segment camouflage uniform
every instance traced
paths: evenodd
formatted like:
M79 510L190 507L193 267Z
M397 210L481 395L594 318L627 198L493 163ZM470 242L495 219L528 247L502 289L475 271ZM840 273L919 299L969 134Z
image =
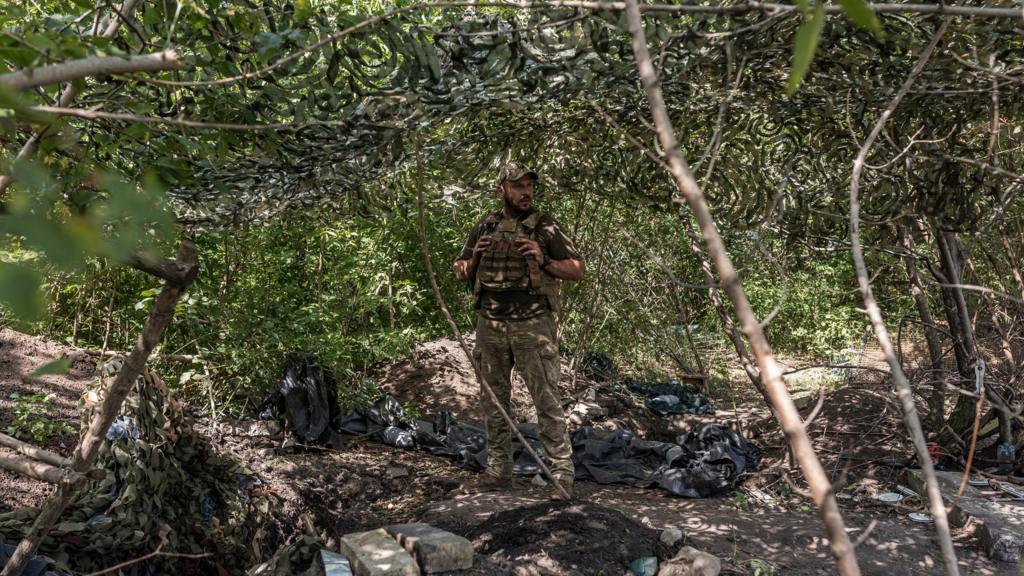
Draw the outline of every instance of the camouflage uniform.
M501 405L510 415L511 373L514 366L524 380L536 407L541 441L552 472L561 481L571 481L574 475L570 443L558 385L560 372L555 321L558 298L558 280L539 269L535 261L527 259L514 248L515 238L527 238L537 241L543 252L553 260L582 259L555 221L546 215L531 211L516 219L505 218L500 209L485 216L473 229L459 259L471 259L473 247L481 235L492 235L492 244L482 256L476 272L474 291L478 316L474 354L484 380L499 399ZM510 478L512 474L511 430L490 397L481 389L481 405L485 423L488 447L487 473L493 477ZM512 165L502 170L503 177L515 180L532 173L520 165Z

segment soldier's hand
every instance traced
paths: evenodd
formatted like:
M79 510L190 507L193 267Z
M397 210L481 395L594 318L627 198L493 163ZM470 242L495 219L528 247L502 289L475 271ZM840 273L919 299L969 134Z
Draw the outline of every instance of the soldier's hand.
M477 241L473 249L473 255L478 256L485 251L491 246L492 242L492 237L489 235L482 235Z
M514 245L517 250L527 258L532 258L539 264L543 263L543 253L539 244L535 241L527 239L519 239L515 241Z

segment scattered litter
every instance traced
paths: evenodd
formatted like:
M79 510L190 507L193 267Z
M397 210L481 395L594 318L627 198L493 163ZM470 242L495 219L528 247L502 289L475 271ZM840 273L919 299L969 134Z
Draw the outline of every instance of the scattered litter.
M140 430L134 423L131 417L126 415L118 415L112 423L105 436L106 440L111 441L130 439L137 440L140 436Z
M285 416L301 440L302 444L315 444L324 443L330 440L331 427L337 424L340 413L337 397L337 385L332 374L321 366L320 362L315 356L294 354L287 359L284 376L278 389L267 398L257 410L262 420L278 420Z
M989 486L990 483L988 478L982 477L972 477L968 479L968 484L972 486L981 487Z
M629 390L646 398L645 404L653 412L661 416L679 414L693 414L714 415L714 409L707 398L686 388L675 380L659 383L640 383L627 377L622 381Z
M646 556L633 561L629 566L630 568L636 576L654 576L657 574L658 560L656 556Z
M601 352L590 352L585 357L581 365L581 370L587 377L595 382L602 382L614 379L617 375L617 371L612 360L605 354Z
M928 524L933 523L934 520L930 514L923 513L917 512L913 512L908 514L908 518L912 521L917 523Z
M348 559L343 555L323 549L321 549L318 556L314 560L311 570L317 570L324 576L354 576Z
M662 543L671 548L682 539L684 535L682 530L679 528L670 526L663 530L659 538Z
M916 497L921 497L918 493L911 489L905 486L901 485L897 485L895 490L900 493L907 497L915 498Z
M889 504L897 503L903 500L904 496L900 494L892 492L879 493L875 498L877 501Z
M760 461L760 448L733 431L717 424L705 424L698 430L678 437L675 443L648 441L627 430L603 430L584 426L570 434L577 479L607 484L623 484L644 487L657 486L675 495L698 498L721 494L734 488L745 475L754 471ZM404 448L418 447L434 454L449 456L459 466L476 471L484 470L486 463L486 442L483 428L471 423L458 422L450 413L440 413L431 421L415 421L407 416L401 404L390 395L385 395L370 405L359 409L342 419L340 430L352 434L367 435L379 441ZM513 439L513 474L534 476L542 470L518 441ZM520 432L538 454L543 454L538 427L533 423L518 424ZM397 435L404 440L399 445L392 441Z

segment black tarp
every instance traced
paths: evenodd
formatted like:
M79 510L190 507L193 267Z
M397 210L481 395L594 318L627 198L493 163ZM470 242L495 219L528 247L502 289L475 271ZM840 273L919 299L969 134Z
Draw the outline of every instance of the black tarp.
M317 358L309 355L293 354L286 361L284 373L279 387L258 409L261 419L279 419L285 416L304 444L314 444L327 442L331 434L331 428L338 428L341 412L337 398L337 385L331 372L323 366Z
M678 496L705 497L725 493L735 487L745 475L754 471L760 461L760 448L730 429L716 424L704 424L700 429L678 437L674 443L645 440L626 430L603 430L585 426L571 433L576 478L608 484L623 484L644 487L658 487ZM360 435L369 434L379 441L405 448L415 447L452 458L461 467L477 471L485 469L486 445L484 430L478 425L456 421L449 413L442 413L430 421L414 421L406 417L400 403L388 394L372 404L342 419L341 431ZM534 475L541 469L518 441L513 437L514 473L518 475ZM519 430L537 453L543 455L536 424L519 424Z
M714 409L707 398L682 386L678 381L672 380L666 382L640 383L630 378L626 378L621 381L629 390L644 397L646 406L655 413L662 416L677 414L687 414L714 415Z

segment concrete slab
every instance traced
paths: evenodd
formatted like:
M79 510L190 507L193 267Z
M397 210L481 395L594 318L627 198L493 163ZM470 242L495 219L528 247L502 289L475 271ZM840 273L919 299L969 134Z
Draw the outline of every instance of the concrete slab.
M1002 562L1020 562L1024 555L1024 502L995 502L981 495L981 490L973 486L967 485L960 499L950 513L950 523L955 527L962 527L972 520L976 526L975 534L984 547L990 558ZM937 478L944 500L948 503L952 502L960 485L962 472L936 471ZM914 490L923 495L925 494L924 480L920 470L908 470L908 482Z
M424 523L409 523L387 526L383 528L407 551L414 556L424 573L431 573L470 569L473 565L473 546L467 539Z
M419 576L420 572L417 564L411 555L404 550L383 528L370 531L345 535L339 542L339 550L350 562L355 576Z

